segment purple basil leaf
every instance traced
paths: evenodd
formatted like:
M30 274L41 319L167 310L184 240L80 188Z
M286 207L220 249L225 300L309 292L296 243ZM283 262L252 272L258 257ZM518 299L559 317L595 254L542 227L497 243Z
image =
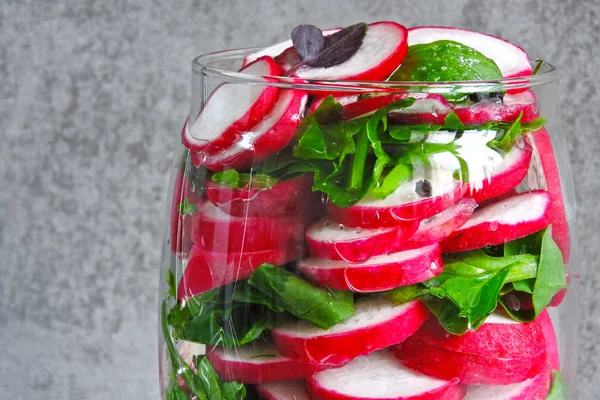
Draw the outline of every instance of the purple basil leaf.
M313 25L299 25L292 31L291 36L294 47L300 58L303 61L312 59L318 56L325 47L325 38L324 38L321 30L317 27Z
M329 36L325 37L325 44L324 48L317 56L305 61L305 64L314 67L326 68L343 63L352 57L358 50L362 44L367 30L367 24L363 23L359 23L348 27Z

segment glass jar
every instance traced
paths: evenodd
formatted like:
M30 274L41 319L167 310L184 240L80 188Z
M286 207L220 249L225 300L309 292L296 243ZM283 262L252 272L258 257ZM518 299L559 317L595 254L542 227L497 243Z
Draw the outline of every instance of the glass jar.
M179 147L172 170L161 271L160 350L161 391L164 399L217 398L315 399L390 398L448 399L511 398L545 399L552 386L554 398L573 398L576 386L578 285L574 195L565 139L556 120L556 70L545 62L535 75L494 81L436 83L316 81L235 72L257 48L206 54L193 61L191 112L181 135L188 148ZM245 113L236 103L254 101L252 110Z

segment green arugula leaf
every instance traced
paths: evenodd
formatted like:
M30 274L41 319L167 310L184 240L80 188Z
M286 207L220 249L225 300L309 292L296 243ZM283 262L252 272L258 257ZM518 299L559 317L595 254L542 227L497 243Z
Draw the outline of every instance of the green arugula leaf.
M177 207L178 207L179 214L183 216L196 214L197 210L197 205L191 203L186 199L183 200L183 201L179 203Z
M384 199L396 190L400 185L408 180L412 177L413 171L412 163L408 160L404 160L395 165L385 176L380 186L373 188L370 192L371 196L377 199Z
M263 264L253 272L248 281L253 287L263 294L266 299L270 299L275 307L281 307L297 317L305 320L323 329L327 329L348 318L354 314L353 299L353 293L349 291L325 290L317 287L282 268L269 264Z

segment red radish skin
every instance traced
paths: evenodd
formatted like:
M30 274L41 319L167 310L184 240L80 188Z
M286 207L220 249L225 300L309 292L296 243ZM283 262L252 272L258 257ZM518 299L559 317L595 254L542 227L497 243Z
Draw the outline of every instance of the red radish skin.
M521 122L530 122L539 117L539 111L536 97L534 93L529 91L513 94L506 94L503 99L502 103L486 102L485 101L466 106L456 106L453 110L464 125L470 126L473 125L480 125L489 122L513 122L522 114Z
M547 129L543 128L537 131L529 133L528 136L534 151L527 178L528 187L543 189L548 191L552 199L550 209L550 224L552 224L552 236L563 255L563 260L566 265L569 261L570 251L569 225L565 208L565 203L561 186L561 181L555 154L550 136Z
M398 23L389 21L383 21L369 24L361 46L358 50L349 60L328 68L320 68L304 66L296 70L292 75L303 79L307 79L324 80L322 79L357 81L378 81L387 79L401 63L407 52L407 29Z
M250 85L227 83L218 87L211 95L196 119L192 124L187 123L184 129L182 138L184 146L192 152L194 163L198 166L202 164L203 154L210 154L230 147L232 143L236 142L242 132L249 130L265 117L273 107L279 96L279 88L272 86ZM240 73L263 76L276 76L280 74L279 67L271 57L263 57L241 69Z
M480 52L489 58L496 62L504 78L508 78L531 75L532 69L529 58L523 49L503 39L490 35L478 32L455 28L439 26L422 26L409 29L408 42L409 45L421 44L429 43L440 40L452 40L463 44Z
M466 389L455 379L450 381L431 378L402 366L391 354L388 350L381 350L366 356L357 358L341 368L326 370L307 378L306 382L310 400L365 400L369 399L378 400L459 400L463 398Z
M523 382L507 385L476 385L468 386L466 394L463 400L546 400L548 394L550 389L552 378L550 369L547 369L536 376Z
M278 249L256 252L221 253L208 251L194 244L190 252L188 262L178 287L178 299L183 300L235 281L248 278L254 270L264 263L270 263L278 266L303 257L303 249Z
M213 155L207 155L204 160L204 165L214 171L221 171L225 169L231 169L244 170L255 164L261 163L274 154L282 150L292 139L301 121L308 97L305 91L285 89L280 91L279 98L269 113L256 125L246 131L240 132L238 140L226 148Z
M352 359L401 342L416 331L428 317L429 313L425 306L419 301L413 301L402 305L398 305L387 299L379 296L359 299L356 303L354 316L342 322L327 330L320 329L304 321L272 329L272 335L278 349L284 356L309 362L331 365L341 365Z
M179 204L183 201L187 199L186 195L189 185L183 171L178 171L175 179L173 193L170 208L170 243L172 252L176 254L179 258L186 256L189 252L192 246L191 230L192 222L192 216L182 216L179 210Z
M286 250L292 247L302 247L304 242L304 233L305 225L302 220L294 216L268 217L236 217L228 215L209 202L204 202L199 208L198 213L194 215L192 226L192 237L195 244L209 251L224 252L252 252L279 249Z
M533 191L520 194L477 210L473 214L470 220L456 231L453 235L441 243L442 252L458 252L481 248L491 245L497 245L523 237L538 231L548 226L549 222L550 196L546 191Z
M480 328L475 331L470 331L460 336L450 335L441 327L436 319L429 319L417 333L395 348L394 353L406 366L427 375L441 379L458 378L461 383L473 385L482 384L503 385L521 382L534 377L546 369L548 357L542 328L538 322L520 323L498 314L492 314Z
M506 155L504 159L499 165L492 169L489 177L478 183L478 185L471 185L467 195L473 198L478 204L485 200L497 197L509 192L519 184L527 174L532 153L529 145L524 145L522 149L516 144Z
M334 289L349 290L357 292L374 292L388 290L401 286L409 285L425 281L439 275L443 269L443 263L438 245L434 244L426 247L389 254L371 257L368 261L360 264L351 264L344 261L335 261L323 259L311 258L301 260L298 264L299 269L306 278L312 282L321 286L326 286Z
M421 221L417 230L410 238L406 244L405 249L412 249L427 246L438 243L450 236L455 231L468 221L478 204L471 198L463 198L457 204L453 205L440 213Z
M280 216L292 213L301 212L310 207L315 200L320 202L320 198L312 193L312 175L307 175L297 178L278 182L268 189L254 187L250 185L244 188L232 189L230 187L207 180L205 184L207 197L210 202L232 216L241 217L274 216Z
M402 247L408 238L412 236L419 226L419 222L415 220L400 223L395 227L374 229L352 228L339 224L327 217L323 217L312 224L305 233L309 251L312 256L332 260L343 260L349 263L361 263L367 261L370 257L394 252Z
M295 380L290 380L277 382L265 383L257 385L257 390L261 399L270 400L310 400L306 391L305 379L297 379Z
M356 204L346 208L338 207L330 203L327 204L327 209L332 219L339 223L352 227L375 228L396 226L403 221L428 218L444 210L457 202L463 195L468 186L453 178L452 171L440 169L434 169L429 173L423 173L423 178L414 176L408 181L402 184L391 194L382 200L376 199L368 195ZM431 182L432 188L431 197L421 197L416 192L416 186L419 181L427 178Z
M560 358L557 339L553 323L547 310L545 310L538 316L537 320L538 320L544 335L548 356L548 360L553 370L560 371Z
M227 381L235 381L247 384L270 382L301 378L314 374L327 368L327 366L302 362L281 356L273 344L264 342L259 339L251 343L238 347L227 349L219 347L207 347L207 357L221 378Z

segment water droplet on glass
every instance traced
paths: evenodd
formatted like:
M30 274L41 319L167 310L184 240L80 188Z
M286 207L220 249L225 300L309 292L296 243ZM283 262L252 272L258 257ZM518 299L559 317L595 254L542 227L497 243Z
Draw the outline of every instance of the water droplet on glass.
M357 228L355 232L357 233L355 234L360 234L364 231L360 228Z
M338 224L338 229L340 230L344 230L344 225L342 224Z
M496 231L498 228L498 222L494 221L490 223L489 229L492 231Z

